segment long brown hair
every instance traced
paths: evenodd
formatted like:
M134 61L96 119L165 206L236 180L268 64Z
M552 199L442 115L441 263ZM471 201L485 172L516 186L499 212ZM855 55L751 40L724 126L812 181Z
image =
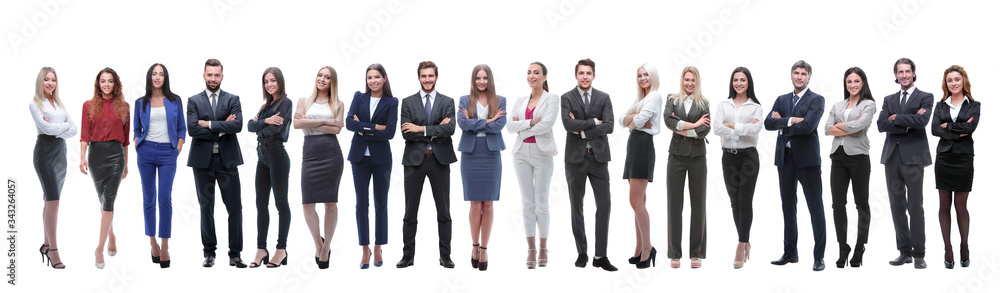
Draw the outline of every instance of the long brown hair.
M958 72L961 76L963 83L963 93L970 101L975 102L971 94L971 85L967 73L962 66L957 65L953 65L944 70L944 76L942 82L942 88L944 92L941 101L944 101L949 98L951 94L947 86L947 75L952 72Z
M58 75L52 67L42 67L40 71L36 80L36 88L34 97L33 101L38 109L42 111L43 107L43 103L46 99L44 89L44 80L49 72L56 76L57 83L51 94L52 98L57 106L65 111L66 107L64 106L59 97Z
M262 75L262 83L263 97L264 103L258 111L260 111L272 104L275 100L280 101L286 97L285 88L285 84L283 75L279 68L275 67L268 67ZM265 78L268 73L272 73L276 80L278 85L278 89L274 97L269 93L267 91L265 87L266 82Z
M94 91L93 97L90 101L90 107L87 118L93 121L94 117L101 115L104 101L102 97L103 93L100 88L100 79L102 74L107 73L111 75L114 83L111 94L115 112L123 125L128 121L129 111L129 105L124 99L122 92L122 85L119 76L113 69L106 67L99 72L95 78Z
M474 67L471 78L471 86L469 98L469 104L470 108L468 111L472 113L472 117L478 118L475 108L477 100L480 94L476 85L476 77L479 71L486 71L488 83L485 93L487 99L489 111L488 117L484 117L481 119L486 119L492 116L499 111L499 99L495 91L494 76L489 66L485 64L481 64Z

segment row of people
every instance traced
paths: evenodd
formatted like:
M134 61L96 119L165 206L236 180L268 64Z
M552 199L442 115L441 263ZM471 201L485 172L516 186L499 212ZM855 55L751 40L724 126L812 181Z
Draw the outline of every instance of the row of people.
M609 138L616 123L630 131L623 177L629 184L629 201L635 213L636 248L629 262L642 269L655 265L656 251L650 240L649 214L645 207L647 183L652 182L656 153L652 138L664 127L673 132L667 161L668 253L672 267L680 267L685 176L691 198L691 268L699 268L705 255L706 136L712 131L722 139L722 168L739 240L733 267L740 268L748 258L753 194L760 167L756 145L762 128L778 131L775 155L785 221L785 252L775 265L797 262L796 187L802 183L812 221L815 241L813 270L824 270L825 216L822 207L818 131L826 100L808 89L812 66L800 60L791 69L794 92L779 96L767 117L755 94L750 70L740 66L731 73L728 98L716 106L717 120L710 119L708 99L701 94L701 76L696 67L683 68L678 93L661 97L657 69L648 63L636 69L637 97L621 117L615 121L609 95L593 88L595 62L584 58L575 67L577 87L560 97L548 93L546 66L531 62L526 75L532 93L517 100L508 120L505 97L497 95L490 66L477 65L472 73L469 95L460 97L457 112L452 98L436 92L437 68L433 62L421 62L417 68L421 91L398 102L392 94L385 68L376 63L366 69L366 91L356 93L348 109L339 99L336 70L328 66L320 69L311 95L299 100L293 112L280 68L270 67L262 75L263 104L246 128L258 136L256 176L258 247L250 267L287 265L286 245L290 219L288 188L290 160L284 148L291 127L303 130L302 189L304 216L314 242L316 265L329 268L330 244L337 222L338 189L345 162L337 137L344 127L355 133L347 158L351 163L357 200L356 211L362 269L383 264L381 246L387 244L387 197L392 158L388 141L395 136L397 121L406 144L403 156L405 202L403 256L396 267L413 266L418 207L425 177L429 179L437 211L440 265L451 269L450 164L458 161L451 142L456 123L463 133L459 146L464 197L469 202L473 268L488 269L487 247L493 220L493 201L499 200L504 128L516 136L512 157L521 191L525 230L528 244L527 268L546 267L549 224L548 195L557 149L552 133L556 119L561 119L566 130L565 167L579 268L589 261L582 203L588 178L597 204L595 267L616 271L606 256L610 212ZM229 265L246 268L239 255L242 249L239 165L244 164L236 134L243 130L240 97L221 90L222 63L212 58L204 64L206 90L189 98L186 112L178 96L171 91L166 66L154 63L146 74L146 93L134 103L136 108L130 121L118 74L108 67L98 73L94 96L83 105L80 171L93 177L102 208L100 239L95 254L97 268L104 268L104 245L111 257L116 251L112 220L118 185L127 176L128 144L135 144L143 192L145 231L150 241L152 261L164 268L170 265L171 193L177 158L189 134L191 138L188 166L193 168L201 212L204 267L215 263L214 192L217 184L229 214ZM947 68L942 84L945 96L931 114L933 95L915 89L915 63L903 57L893 67L901 92L886 96L877 124L887 134L883 155L900 255L891 265L913 262L917 268L925 267L923 242L922 171L931 162L924 127L932 120L932 134L940 137L936 175L941 205L939 217L946 246L945 267L954 267L950 237L950 202L955 201L961 239L961 265L969 266L967 200L973 178L973 133L978 124L979 102L972 99L967 73L959 65ZM852 185L860 220L851 266L861 265L869 228L868 187L870 168L867 132L877 108L864 71L852 66L844 75L844 100L833 105L823 130L834 137L830 178L839 251L838 267L844 267L852 250L847 241L846 190ZM55 268L66 268L59 260L55 229L59 198L66 171L65 140L78 132L58 96L56 72L47 66L39 72L34 101L29 106L39 134L33 159L46 201L43 216L45 239L39 253ZM278 237L273 256L267 248L271 192L278 212ZM375 248L370 248L368 205L371 180L375 210ZM325 207L322 222L315 204Z

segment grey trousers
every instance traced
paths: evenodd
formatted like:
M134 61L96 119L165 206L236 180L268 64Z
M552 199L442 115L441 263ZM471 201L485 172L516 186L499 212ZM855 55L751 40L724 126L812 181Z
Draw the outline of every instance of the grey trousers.
M589 178L593 191L597 208L595 225L596 227L595 256L607 256L607 248L611 201L610 196L610 178L607 163L598 163L592 153L587 153L583 161L579 163L565 163L565 170L571 207L572 227L578 253L587 255L587 244L583 206L587 179Z
M667 163L667 195L668 217L668 249L667 254L668 258L682 258L681 244L682 234L685 177L690 182L689 191L691 200L690 253L690 258L706 258L706 197L707 169L705 156L683 156L670 154Z

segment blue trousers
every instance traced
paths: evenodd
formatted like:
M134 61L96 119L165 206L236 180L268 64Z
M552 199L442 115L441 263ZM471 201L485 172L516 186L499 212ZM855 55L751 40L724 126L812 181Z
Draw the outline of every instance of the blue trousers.
M387 244L388 233L387 221L387 201L389 185L389 180L391 172L391 164L376 164L371 161L370 157L365 156L360 163L352 163L352 168L357 200L356 209L356 213L359 241L359 245L365 246L370 244L369 239L369 221L368 217L369 197L368 188L369 182L373 181L373 196L375 204L375 245L382 245Z
M171 238L172 205L171 192L175 174L178 151L168 143L160 143L149 141L143 141L136 147L138 168L141 179L143 198L143 210L145 226L145 235L152 237L156 235L157 227L156 213L158 207L160 212L159 223L159 238Z

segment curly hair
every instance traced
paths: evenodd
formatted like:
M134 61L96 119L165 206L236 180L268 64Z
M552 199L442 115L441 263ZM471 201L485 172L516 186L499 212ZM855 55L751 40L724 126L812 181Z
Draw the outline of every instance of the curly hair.
M123 125L128 121L129 111L129 105L124 99L121 82L119 77L113 69L106 67L99 72L95 80L94 89L94 94L90 102L91 106L89 110L87 118L93 121L93 119L101 114L104 100L102 97L103 93L100 88L100 77L105 73L111 74L114 83L111 94L114 105L115 112Z

